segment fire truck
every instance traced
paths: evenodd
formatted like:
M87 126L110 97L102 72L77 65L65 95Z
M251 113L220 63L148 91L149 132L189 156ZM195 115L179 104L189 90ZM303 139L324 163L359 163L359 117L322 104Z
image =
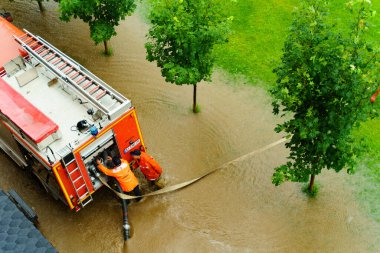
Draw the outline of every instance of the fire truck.
M130 151L137 149L146 150L135 109L132 105L131 101L108 85L85 68L42 38L26 30L21 30L0 16L0 148L20 166L29 170L36 176L43 186L55 199L63 201L72 210L78 211L94 200L92 196L102 185L94 160L105 153L112 156L118 156L131 162Z

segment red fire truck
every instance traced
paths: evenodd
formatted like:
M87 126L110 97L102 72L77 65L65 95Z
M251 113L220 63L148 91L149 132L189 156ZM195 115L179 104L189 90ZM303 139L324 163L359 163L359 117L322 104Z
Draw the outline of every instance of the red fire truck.
M14 160L18 165L31 170L45 188L54 198L62 200L71 209L78 211L93 200L92 194L103 185L98 178L94 158L105 153L114 156L119 156L128 161L132 160L129 154L134 149L144 149L144 143L135 110L130 101L71 58L60 51L42 38L23 29L23 32L0 16L0 148Z

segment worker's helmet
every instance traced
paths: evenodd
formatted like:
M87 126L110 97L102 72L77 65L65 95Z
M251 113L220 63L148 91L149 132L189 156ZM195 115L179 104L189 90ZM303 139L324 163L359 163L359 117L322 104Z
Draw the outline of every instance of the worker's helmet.
M140 156L141 155L141 151L139 150L135 150L131 152L130 151L131 156Z
M121 163L121 162L120 158L116 157L113 157L112 159L112 163L113 162L115 166L119 166Z

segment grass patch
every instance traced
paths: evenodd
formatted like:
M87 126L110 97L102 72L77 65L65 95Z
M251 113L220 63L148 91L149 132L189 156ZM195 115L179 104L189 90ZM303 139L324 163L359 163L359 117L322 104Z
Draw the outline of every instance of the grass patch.
M363 207L370 215L373 219L380 223L380 151L380 119L374 119L367 122L354 132L354 136L356 145L364 146L367 148L367 152L359 164L356 169L355 176L350 177L349 181L354 187L354 191L359 198Z
M246 76L251 84L259 86L268 89L275 84L276 77L272 72L280 60L283 44L288 32L288 29L292 21L292 12L295 7L299 5L300 0L240 0L233 3L227 0L225 5L234 18L231 29L232 33L229 39L229 43L216 47L214 51L217 65L232 74L240 74ZM339 30L349 29L349 23L352 19L349 11L345 8L345 4L349 0L330 0L331 19L337 22ZM380 33L379 29L380 25L380 15L377 15L371 22L374 26L369 35L374 40L378 40ZM374 10L380 13L380 1L372 1Z
M380 174L380 167L379 160L367 159L362 161L353 177L350 177L349 181L353 187L354 192L360 201L360 205L364 211L368 213L371 218L380 224L380 184L379 180Z
M103 49L102 54L107 57L108 57L112 56L114 52L113 53L113 49L114 48L110 47L108 48L108 52L105 52Z
M307 196L311 198L315 198L318 194L319 190L319 184L315 183L314 184L313 190L311 191L309 191L309 183L305 183L307 184L303 184L302 188L302 192L306 194Z
M195 108L195 113L200 113L201 112L201 108L199 104L197 104Z
M195 111L194 113L193 108L192 106L189 110L191 111L191 112L196 114L201 112L201 108L199 104L196 104Z
M298 1L294 0L283 1L271 0L242 0L235 3L226 3L226 7L231 11L231 15L235 17L232 26L232 34L229 39L229 43L216 47L215 52L218 65L233 74L241 74L247 77L251 83L255 83L260 82L261 86L267 89L275 81L275 76L272 72L275 62L280 59L284 38L291 23L291 12Z

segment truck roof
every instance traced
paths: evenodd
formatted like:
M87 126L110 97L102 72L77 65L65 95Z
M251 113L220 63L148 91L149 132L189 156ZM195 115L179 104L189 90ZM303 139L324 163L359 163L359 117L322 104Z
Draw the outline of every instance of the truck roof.
M8 84L4 80L0 78L0 109L1 113L7 117L16 125L31 139L36 143L40 143L44 139L58 130L58 125L55 123L16 91Z
M1 50L0 55L1 59L9 59L5 69L7 75L3 77L2 86L7 88L0 95L2 110L6 111L6 116L17 126L16 133L23 132L28 136L27 140L45 160L48 156L57 158L52 163L58 162L69 150L77 148L92 137L91 132L88 128L84 131L80 131L77 127L79 122L85 120L90 125L96 126L99 130L113 122L132 108L131 101L105 83L78 63L41 38L30 33L26 30L22 31L5 20L0 26L0 41L10 50ZM51 62L62 62L65 66L61 68ZM24 109L25 115L18 114ZM9 94L14 98L6 98ZM21 53L26 52L27 58Z

